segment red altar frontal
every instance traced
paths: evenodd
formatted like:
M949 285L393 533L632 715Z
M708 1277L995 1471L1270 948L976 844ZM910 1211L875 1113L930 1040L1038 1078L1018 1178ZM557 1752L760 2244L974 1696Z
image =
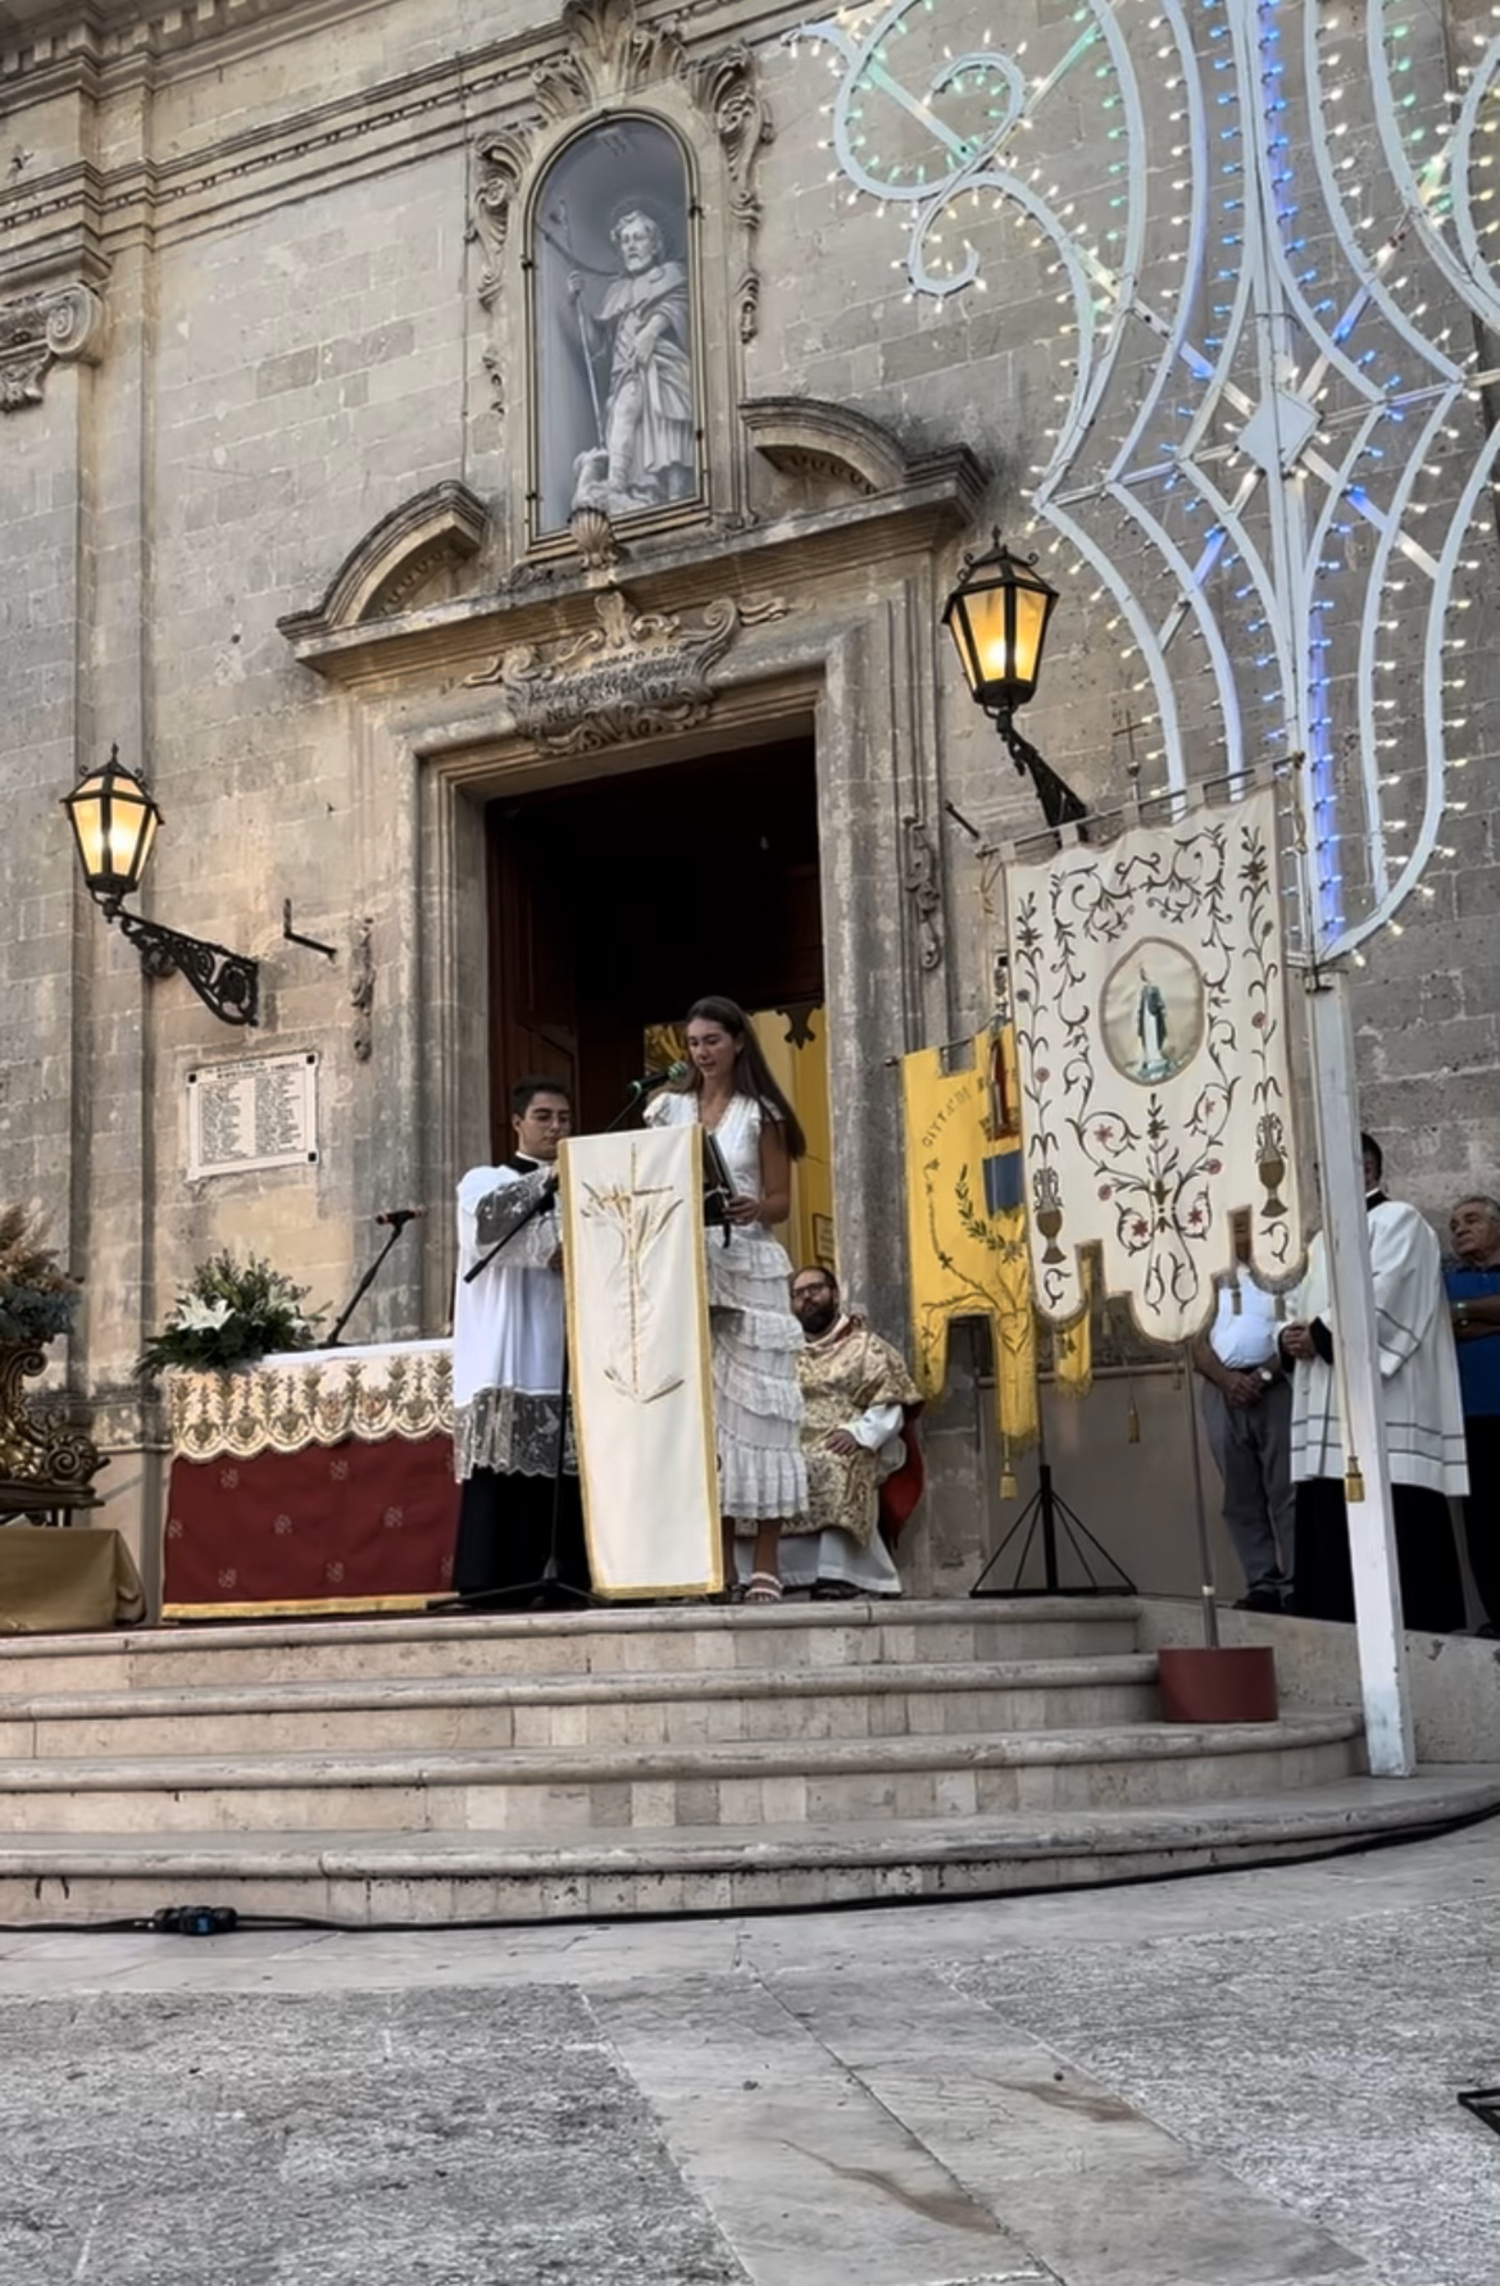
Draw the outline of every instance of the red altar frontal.
M163 1614L168 1620L415 1610L450 1587L459 1492L452 1475L451 1344L430 1341L267 1357L255 1365L222 1372L171 1371L164 1378L172 1451L163 1558Z

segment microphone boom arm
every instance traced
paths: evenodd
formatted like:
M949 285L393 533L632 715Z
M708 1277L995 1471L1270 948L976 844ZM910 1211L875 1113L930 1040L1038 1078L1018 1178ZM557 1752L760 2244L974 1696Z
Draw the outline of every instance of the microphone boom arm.
M393 1221L383 1246L365 1272L348 1303L336 1322L324 1347L331 1348L341 1346L341 1335L359 1304L379 1273L386 1259L412 1216Z

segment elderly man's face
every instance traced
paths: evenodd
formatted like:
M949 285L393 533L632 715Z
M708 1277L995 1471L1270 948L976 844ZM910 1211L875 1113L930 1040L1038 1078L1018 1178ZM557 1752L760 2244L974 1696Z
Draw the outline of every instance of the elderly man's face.
M806 1335L816 1338L832 1325L838 1313L839 1301L837 1287L826 1273L807 1271L794 1276L791 1289L791 1306Z
M1467 1201L1456 1208L1450 1219L1450 1233L1455 1254L1463 1261L1485 1262L1500 1253L1500 1224L1493 1213L1479 1201Z
M650 221L643 217L627 217L620 225L618 232L618 246L622 261L628 273L639 273L651 266L656 254L656 232Z

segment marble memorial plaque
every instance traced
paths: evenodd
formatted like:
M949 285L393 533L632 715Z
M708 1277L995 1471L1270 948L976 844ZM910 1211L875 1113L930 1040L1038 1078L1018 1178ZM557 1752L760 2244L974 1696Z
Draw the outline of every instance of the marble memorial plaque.
M246 1058L198 1067L187 1074L188 1179L192 1181L227 1174L317 1163L317 1052L305 1051L292 1054Z

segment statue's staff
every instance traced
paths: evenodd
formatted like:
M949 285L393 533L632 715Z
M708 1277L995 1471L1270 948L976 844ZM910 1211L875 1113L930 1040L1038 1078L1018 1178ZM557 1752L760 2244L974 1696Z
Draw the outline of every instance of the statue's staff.
M578 323L584 363L595 422L597 443L601 450L605 447L604 421L594 361L594 351L589 338L589 318L582 302L582 270L591 266L582 262L572 249L566 202L559 201L545 222L539 225L539 235L559 253L569 265L568 285ZM556 221L558 234L548 229L547 222Z

